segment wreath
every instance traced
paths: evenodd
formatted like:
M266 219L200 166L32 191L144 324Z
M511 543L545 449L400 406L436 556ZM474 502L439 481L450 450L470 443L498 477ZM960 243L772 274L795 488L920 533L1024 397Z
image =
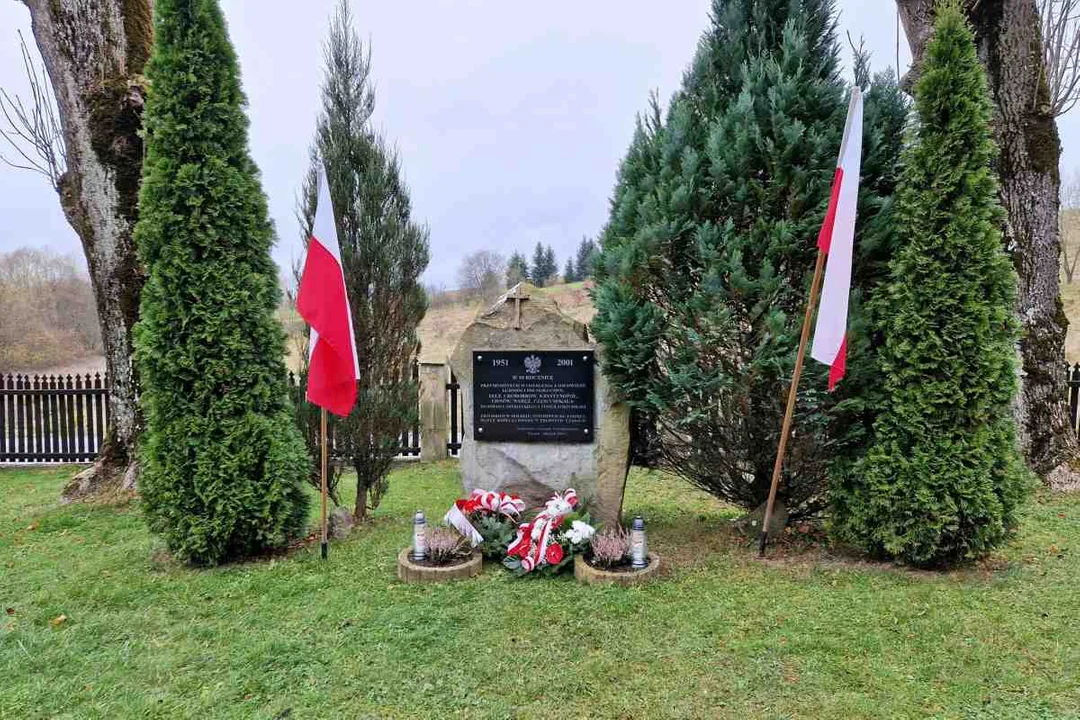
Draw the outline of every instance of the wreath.
M476 489L466 498L458 499L444 517L444 522L454 527L476 548L487 558L500 558L506 555L508 547L513 540L520 517L525 508L525 504L517 495Z
M518 527L516 537L507 549L503 565L519 576L535 573L546 575L556 574L573 560L573 555L585 551L595 531L588 514L580 509L576 492L572 488L552 497L536 517Z

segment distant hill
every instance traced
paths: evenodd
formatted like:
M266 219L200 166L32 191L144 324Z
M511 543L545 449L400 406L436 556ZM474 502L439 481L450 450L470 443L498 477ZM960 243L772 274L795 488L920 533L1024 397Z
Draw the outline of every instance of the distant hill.
M445 362L466 327L488 304L476 298L469 298L456 291L441 293L435 305L429 309L419 329L422 346L421 361L434 363ZM588 295L591 280L542 288L541 292L554 298L564 312L582 322L588 323L596 313ZM1080 363L1080 283L1067 284L1062 280L1061 295L1065 312L1070 322L1067 335L1065 352L1068 363ZM291 369L296 370L305 348L303 338L303 322L293 309L281 308L279 315L289 336L288 351L288 364ZM80 362L61 366L57 363L44 362L31 370L46 369L46 372L90 372L103 370L104 364L101 356L94 356ZM16 368L0 368L1 372Z
M1066 284L1063 278L1061 286L1060 294L1066 316L1069 322L1066 338L1065 349L1066 360L1070 363L1080 363L1080 283Z

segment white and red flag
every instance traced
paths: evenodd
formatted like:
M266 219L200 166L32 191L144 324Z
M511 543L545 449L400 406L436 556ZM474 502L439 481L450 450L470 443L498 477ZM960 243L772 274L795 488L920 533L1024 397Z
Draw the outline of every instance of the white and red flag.
M359 368L356 345L328 184L325 172L320 168L317 182L319 186L316 212L297 298L297 308L300 315L311 327L309 353L309 370L307 386L307 400L339 416L348 416L356 402Z
M828 256L811 357L830 366L828 389L832 390L845 373L847 319L851 281L853 248L860 174L862 145L863 105L860 88L854 87L852 91L847 119L827 213L818 238L818 248Z

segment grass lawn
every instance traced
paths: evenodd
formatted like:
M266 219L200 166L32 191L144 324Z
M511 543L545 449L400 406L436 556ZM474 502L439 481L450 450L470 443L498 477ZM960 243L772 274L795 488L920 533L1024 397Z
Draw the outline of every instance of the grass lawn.
M586 718L1068 718L1080 714L1080 496L1049 498L1031 507L1021 538L985 564L948 574L930 574L835 558L810 545L788 547L779 559L759 563L751 546L726 528L731 511L669 477L635 472L628 487L627 510L646 514L652 546L670 562L662 581L637 589L585 587L570 579L520 580L491 565L480 578L442 586L404 586L394 579L395 553L409 541L411 512L420 506L437 519L459 491L455 463L398 469L375 521L332 547L329 562L319 561L317 544L286 557L204 571L177 566L145 529L136 507L56 506L56 498L70 468L0 471L0 718L442 718Z

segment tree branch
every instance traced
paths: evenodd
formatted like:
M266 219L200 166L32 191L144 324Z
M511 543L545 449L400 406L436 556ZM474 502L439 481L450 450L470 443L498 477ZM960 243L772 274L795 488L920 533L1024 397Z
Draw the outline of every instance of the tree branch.
M1080 0L1039 0L1038 7L1041 21L1044 61L1044 74L1050 94L1051 111L1055 117L1065 114L1080 101Z
M19 38L24 67L30 86L30 97L27 105L19 96L13 96L0 87L0 113L3 117L3 124L0 128L0 136L26 163L13 161L0 152L0 161L13 167L40 173L47 178L54 189L59 190L60 180L67 168L67 152L56 106L49 81L44 68L39 68L32 58L24 38L20 30Z

